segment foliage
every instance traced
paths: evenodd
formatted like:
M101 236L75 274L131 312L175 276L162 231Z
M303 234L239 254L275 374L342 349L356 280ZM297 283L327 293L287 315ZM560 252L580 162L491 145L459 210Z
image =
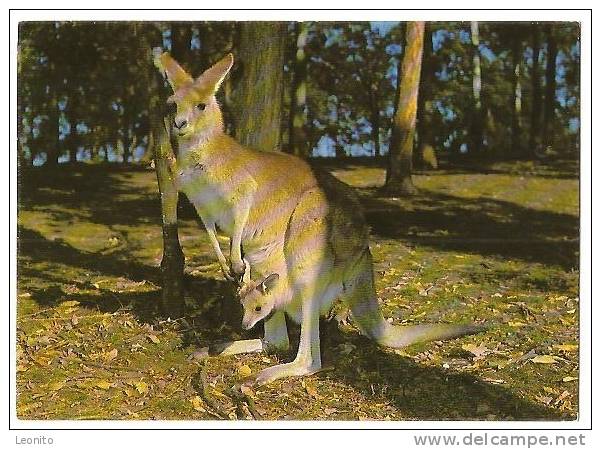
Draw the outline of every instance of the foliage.
M26 165L79 160L132 162L149 157L148 92L143 73L147 68L147 52L139 46L144 42L162 43L154 39L143 39L148 33L159 33L164 48L180 54L181 63L196 75L229 51L241 48L239 24L228 22L196 22L158 23L143 27L125 22L23 22L19 30L19 128L20 162ZM479 51L482 80L482 114L475 114L472 101L473 50L470 39L470 24L466 22L430 22L432 53L430 66L435 76L422 76L422 87L432 99L426 113L433 133L428 139L438 156L456 161L483 157L491 160L553 156L574 157L578 154L580 31L577 23L529 23L479 22ZM395 22L311 22L306 25L306 69L295 64L296 40L295 25L288 26L284 84L283 135L286 140L295 79L292 70L306 70L306 103L300 117L306 117L303 135L314 156L385 155L388 150L398 71L403 49L404 24ZM545 123L532 127L533 83L539 83L544 92L549 75L557 81L552 98L546 101ZM521 88L520 139L515 142L514 75L516 60L521 64ZM230 129L233 116L232 89L237 87L227 80L220 94ZM474 120L484 120L484 145L481 153L471 148ZM540 33L539 79L533 79L533 29ZM549 147L529 148L530 136L544 131L553 135L546 138ZM549 41L557 43L556 68L547 76ZM280 147L289 148L285 140Z

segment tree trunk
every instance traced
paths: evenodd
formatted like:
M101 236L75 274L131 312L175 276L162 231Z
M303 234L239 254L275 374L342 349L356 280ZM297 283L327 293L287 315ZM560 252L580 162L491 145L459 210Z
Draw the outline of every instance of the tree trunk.
M123 164L125 165L129 164L129 160L131 156L131 139L128 128L126 128L122 130L123 134L122 142L123 148Z
M540 135L541 131L540 127L541 121L542 97L541 87L540 70L539 58L540 54L540 30L538 24L534 24L532 28L532 40L533 58L531 78L532 88L532 96L531 117L528 156L536 154L540 146Z
M174 157L174 152L172 147L171 130L172 119L168 116L166 100L168 96L162 77L158 70L152 66L150 52L148 52L149 63L148 68L149 87L153 93L150 97L149 112L149 118L152 135L155 167L160 196L162 217L163 255L160 267L162 279L161 306L163 313L171 317L182 317L185 308L183 276L184 264L184 256L179 242L177 216L178 192L170 174L168 159ZM154 31L146 29L148 33ZM149 38L147 43L153 42Z
M379 110L376 105L376 107L372 107L372 111L371 126L372 124L371 136L374 143L374 156L380 156L381 151L380 136L380 117Z
M556 39L554 34L553 25L549 24L546 29L547 39L547 53L546 76L546 82L543 127L543 151L553 146L553 129L555 118L556 94L556 60L558 51Z
M522 59L522 45L519 37L515 36L513 40L512 50L513 64L513 90L514 92L512 106L512 121L511 132L512 152L516 155L521 155L522 153L521 145L522 117L522 94L521 81Z
M415 131L418 94L423 50L424 22L407 22L406 47L403 58L396 105L393 121L390 147L389 164L386 179L385 190L391 194L411 195L417 192L412 180L412 165L413 143Z
M44 165L49 168L58 166L58 162L61 152L60 150L61 146L61 142L59 138L60 117L60 113L58 105L58 94L55 92L56 86L51 86L51 98L49 106L49 113L48 111L49 123L47 129L51 134L50 138L46 140L47 144L46 152L47 156L47 159Z
M471 144L469 150L473 154L481 155L483 139L482 113L481 90L482 84L481 65L479 49L479 25L476 20L471 23L471 37L473 57L472 55L473 66L472 85L473 103L471 123L470 138Z
M283 71L285 51L286 23L282 22L240 22L239 40L236 57L238 68L236 72L237 84L233 93L233 116L236 139L242 144L256 149L268 151L279 151L281 144L281 126L283 103Z
M433 66L432 55L433 51L432 44L432 30L430 25L426 24L425 28L423 58L420 81L420 91L418 97L417 126L418 146L418 155L417 160L422 167L430 169L435 169L439 166L433 144L431 119L432 109L432 91L435 78L435 69Z
M77 135L73 126L72 126L70 134L64 140L68 142L69 154L69 163L74 165L77 161L77 155L79 143L78 135Z
M296 53L293 66L293 71L290 114L289 137L289 151L294 154L300 157L308 157L309 149L306 130L307 122L306 102L307 82L307 60L305 49L310 23L308 22L298 22L295 24L296 30Z
M176 59L180 65L190 72L191 68L191 48L192 30L192 22L177 22L171 24L171 50L170 52L174 59Z

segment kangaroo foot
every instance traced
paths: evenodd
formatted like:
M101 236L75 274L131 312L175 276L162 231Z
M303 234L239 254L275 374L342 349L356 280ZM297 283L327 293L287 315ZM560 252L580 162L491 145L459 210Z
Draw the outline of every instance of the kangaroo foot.
M248 340L242 340L223 343L218 344L207 347L203 347L191 354L190 359L195 359L200 360L210 356L218 356L251 353L266 351L268 346L262 339L252 339Z
M274 381L281 378L297 376L304 376L313 374L321 370L321 366L318 364L307 364L295 361L292 362L278 365L264 369L256 377L254 383L258 385L263 385Z

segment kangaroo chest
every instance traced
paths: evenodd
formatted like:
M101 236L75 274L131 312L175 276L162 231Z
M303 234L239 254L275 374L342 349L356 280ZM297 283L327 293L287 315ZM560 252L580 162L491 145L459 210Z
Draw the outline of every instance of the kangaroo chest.
M201 218L205 224L211 223L216 225L221 231L227 235L231 235L234 222L234 215L232 209L233 198L232 187L212 174L207 163L200 161L179 168L177 173L178 187L186 196L193 205Z

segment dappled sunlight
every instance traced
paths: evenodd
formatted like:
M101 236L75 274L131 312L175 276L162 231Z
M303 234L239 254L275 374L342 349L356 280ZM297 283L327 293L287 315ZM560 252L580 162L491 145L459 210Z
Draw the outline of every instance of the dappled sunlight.
M375 187L381 169L340 166L335 172L342 179L357 179L362 197L371 229L376 286L383 312L394 324L483 321L493 325L488 332L450 342L414 345L404 350L383 349L358 334L353 326L322 322L323 372L304 379L286 379L252 391L256 416L263 419L573 419L577 404L576 383L568 380L578 376L577 343L578 298L577 217L572 214L574 192L564 192L566 179L546 179L511 199L465 195L454 173L416 180L421 192L411 199L381 197ZM230 356L191 363L188 355L215 342L257 337L262 330L241 331L241 312L231 285L224 281L207 238L187 201L180 204L180 238L186 258L186 319L168 322L159 312L160 282L158 267L162 251L160 219L153 171L125 171L81 167L51 181L41 177L30 178L20 197L18 274L19 416L31 418L102 418L225 419L231 409L239 419L246 416L232 387L244 380L244 375L290 359L291 354ZM564 196L562 213L546 210L541 193L556 189ZM555 363L539 364L531 361L538 353L560 358ZM487 175L490 183L508 187L506 175ZM481 181L478 176L463 174L471 189ZM290 325L293 345L298 343L298 328ZM77 417L69 405L77 403Z

